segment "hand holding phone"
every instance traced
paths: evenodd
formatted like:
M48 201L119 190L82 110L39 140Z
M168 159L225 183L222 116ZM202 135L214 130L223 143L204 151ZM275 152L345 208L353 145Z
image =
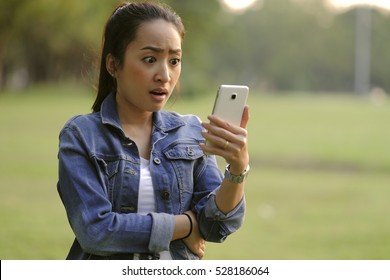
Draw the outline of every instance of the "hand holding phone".
M228 213L237 206L244 194L244 182L249 170L249 154L247 141L248 133L246 128L249 118L249 110L246 104L249 88L246 86L240 86L222 85L218 91L213 110L212 115L208 117L209 122L203 122L202 125L205 130L202 131L202 135L206 140L206 144L200 142L200 147L206 155L212 155L219 156L225 159L227 165L225 169L224 178L216 195L215 201L221 212Z
M246 104L249 91L249 89L247 86L239 85L221 85L217 93L213 109L212 114L219 117L224 120L236 125L240 125L244 108Z
M217 94L212 112L212 115L216 116L225 121L235 125L240 126L244 110L249 92L249 88L247 86L239 85L221 85L217 93ZM213 146L211 141L206 141L206 146Z

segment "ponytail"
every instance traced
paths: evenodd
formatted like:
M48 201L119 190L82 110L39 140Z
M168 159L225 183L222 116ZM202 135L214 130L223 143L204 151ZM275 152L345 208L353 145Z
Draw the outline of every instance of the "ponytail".
M92 107L93 112L99 112L100 110L101 105L103 101L110 93L115 91L116 89L116 82L115 77L112 77L108 71L106 67L105 58L107 55L102 54L99 77L98 86L98 90L96 99Z

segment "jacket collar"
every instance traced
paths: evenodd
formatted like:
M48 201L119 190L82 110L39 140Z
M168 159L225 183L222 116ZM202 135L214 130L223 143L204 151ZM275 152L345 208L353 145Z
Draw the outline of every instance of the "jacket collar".
M123 131L122 127L117 110L116 103L115 93L110 93L105 99L102 104L100 113L103 124L107 124L112 126ZM169 131L177 128L186 124L179 115L171 112L163 111L164 110L153 113L153 123L156 128L164 132L168 132Z

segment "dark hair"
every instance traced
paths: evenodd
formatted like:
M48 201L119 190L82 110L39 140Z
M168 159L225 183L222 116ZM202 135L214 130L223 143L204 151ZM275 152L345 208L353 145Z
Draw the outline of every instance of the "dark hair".
M98 86L98 90L96 99L92 107L93 112L98 112L104 99L112 92L116 89L116 80L111 76L106 67L106 58L109 53L118 61L118 66L122 66L127 45L135 39L138 29L142 23L149 22L155 20L162 19L175 25L182 39L184 38L185 30L180 17L168 6L164 4L159 4L148 1L145 2L131 3L123 4L116 8L106 23L102 41L102 48Z

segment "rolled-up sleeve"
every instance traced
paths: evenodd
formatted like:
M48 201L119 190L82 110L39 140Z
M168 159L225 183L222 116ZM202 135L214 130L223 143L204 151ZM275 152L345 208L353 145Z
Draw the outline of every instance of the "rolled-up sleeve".
M216 204L215 199L216 195L216 191L213 191L213 192L209 194L208 199L209 199L207 204L206 205L204 212L207 219L217 221L224 221L237 218L240 220L245 211L245 197L243 197L239 203L234 209L229 212L225 214L219 210L218 206Z
M217 190L216 190L209 194L207 203L202 212L198 214L198 217L201 231L207 241L216 242L222 242L231 234L238 230L242 226L244 219L246 204L245 198L244 196L237 206L232 210L226 214L220 211L216 205L215 198Z
M171 241L174 232L175 220L174 215L163 213L151 213L148 215L151 215L153 220L151 233L149 245L149 250L153 252L157 252L169 250L169 245Z

